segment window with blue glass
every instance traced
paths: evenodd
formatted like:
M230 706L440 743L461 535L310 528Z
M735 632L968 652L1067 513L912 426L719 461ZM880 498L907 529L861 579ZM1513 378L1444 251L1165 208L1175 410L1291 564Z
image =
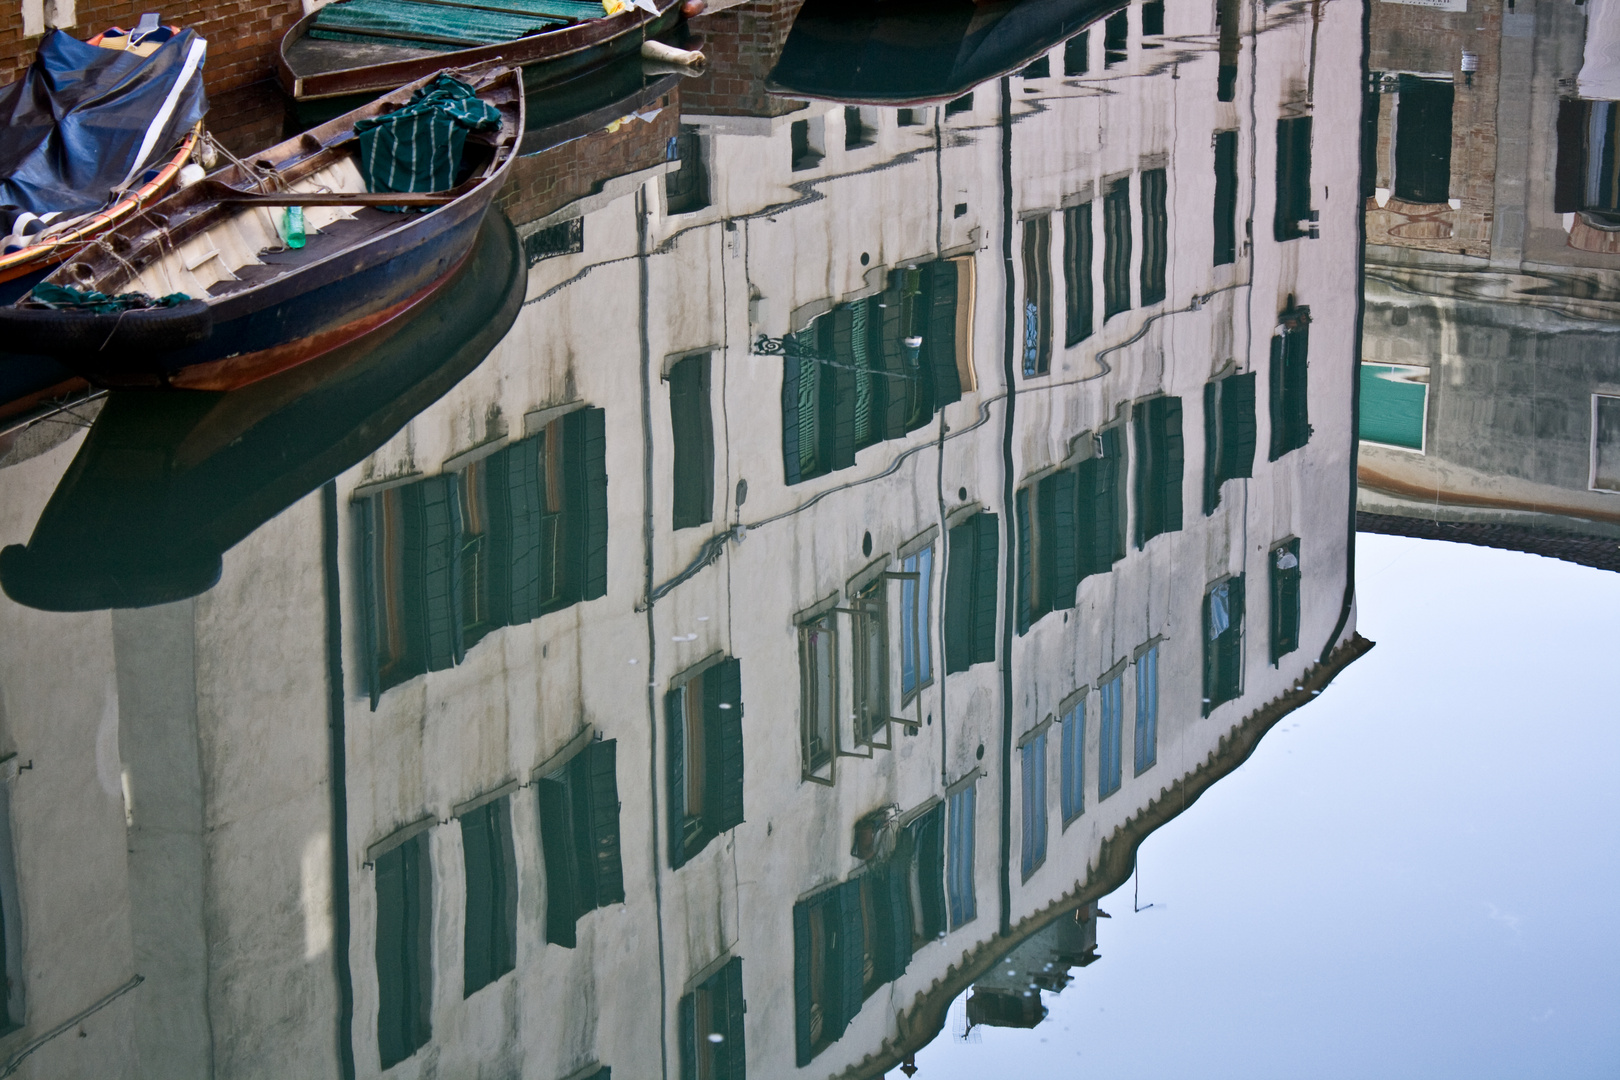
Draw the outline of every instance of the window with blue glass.
M1047 824L1046 777L1046 729L1043 725L1021 748L1022 832L1022 875L1026 881L1044 862L1046 854Z
M976 801L976 786L972 782L948 797L948 846L946 863L949 916L950 927L954 929L976 918L976 900L974 884Z
M1157 674L1158 644L1153 644L1139 655L1136 662L1136 714L1134 748L1135 772L1138 776L1156 763L1158 703L1158 687Z
M1121 784L1122 702L1122 674L1116 674L1102 683L1099 689L1099 736L1098 798L1105 798L1118 790Z
M901 613L902 693L904 701L908 701L922 688L932 682L932 666L930 626L931 580L934 547L930 545L902 560L902 572L917 576L901 580Z
M1061 802L1062 820L1065 825L1082 814L1084 809L1083 787L1084 783L1085 712L1086 702L1083 694L1067 706L1060 718L1061 788Z

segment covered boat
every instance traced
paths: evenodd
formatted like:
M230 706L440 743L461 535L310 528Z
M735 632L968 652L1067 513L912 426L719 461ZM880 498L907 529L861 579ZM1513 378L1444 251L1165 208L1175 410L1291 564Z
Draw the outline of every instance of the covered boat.
M449 66L460 66L495 60L527 69L525 79L531 91L606 65L621 56L639 51L643 42L671 33L681 21L682 0L642 0L644 6L628 6L609 17L597 0L335 0L295 23L284 36L276 61L282 88L299 101L383 91Z
M378 331L432 297L466 258L473 239L511 164L524 128L523 90L517 70L503 65L489 65L421 80L176 192L61 268L14 305L0 309L0 331L16 348L50 354L98 386L231 390L298 365Z
M201 77L207 43L193 31L158 26L153 15L134 31L110 30L86 43L55 30L43 40L34 63L22 79L0 89L0 284L0 300L15 299L47 268L71 256L98 235L123 222L168 192L197 147L207 103Z

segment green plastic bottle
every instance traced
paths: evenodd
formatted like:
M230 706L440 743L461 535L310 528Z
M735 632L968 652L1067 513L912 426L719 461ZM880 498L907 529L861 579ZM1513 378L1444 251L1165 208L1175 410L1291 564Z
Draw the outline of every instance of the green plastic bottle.
M285 209L282 231L287 248L299 249L305 246L306 238L304 215L302 206L290 206Z

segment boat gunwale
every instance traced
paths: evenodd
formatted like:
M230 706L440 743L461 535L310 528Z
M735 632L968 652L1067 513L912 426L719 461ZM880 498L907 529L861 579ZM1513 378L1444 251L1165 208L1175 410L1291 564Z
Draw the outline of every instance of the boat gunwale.
M197 297L213 311L216 322L230 321L281 301L287 284L367 249L384 250L406 232L429 236L456 225L481 202L492 202L500 183L518 154L524 118L524 99L520 73L515 67L498 67L475 74L488 80L479 95L482 99L506 85L514 94L499 103L515 105L515 118L503 110L503 127L491 146L491 157L480 180L464 194L424 215L401 215L400 223L245 287L222 295ZM302 180L346 151L344 136L358 119L379 113L385 105L406 102L413 91L436 76L437 72L302 133L246 157L249 161L268 160L302 167L304 171L285 179L288 184ZM166 224L146 233L122 255L98 250L92 281L99 285L110 270L128 270L130 261L156 248L159 256L221 224L232 211L232 204L199 196L178 210L204 204L172 227ZM242 169L233 163L209 176L228 184L227 175L243 181ZM321 141L320 149L299 155L310 136ZM46 280L68 276L68 263L53 272ZM287 147L293 152L278 161L273 154ZM76 277L58 283L82 286L84 280ZM191 188L172 193L171 199L183 199ZM366 268L369 259L361 266L346 268L345 275ZM148 208L148 212L161 210L167 198ZM143 272L155 259L138 268ZM26 296L14 305L23 306Z

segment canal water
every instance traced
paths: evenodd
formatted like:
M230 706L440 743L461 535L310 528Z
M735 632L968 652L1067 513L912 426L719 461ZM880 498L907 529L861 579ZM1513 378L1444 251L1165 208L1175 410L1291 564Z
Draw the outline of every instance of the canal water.
M626 64L531 98L522 154L463 267L423 309L373 337L233 393L60 391L0 409L0 1076L679 1078L1072 1075L1606 1077L1620 1060L1620 838L1610 798L1620 742L1620 246L1612 0L1183 2L873 5L757 0L694 19L710 64L697 78ZM220 136L245 151L310 121L277 104Z

